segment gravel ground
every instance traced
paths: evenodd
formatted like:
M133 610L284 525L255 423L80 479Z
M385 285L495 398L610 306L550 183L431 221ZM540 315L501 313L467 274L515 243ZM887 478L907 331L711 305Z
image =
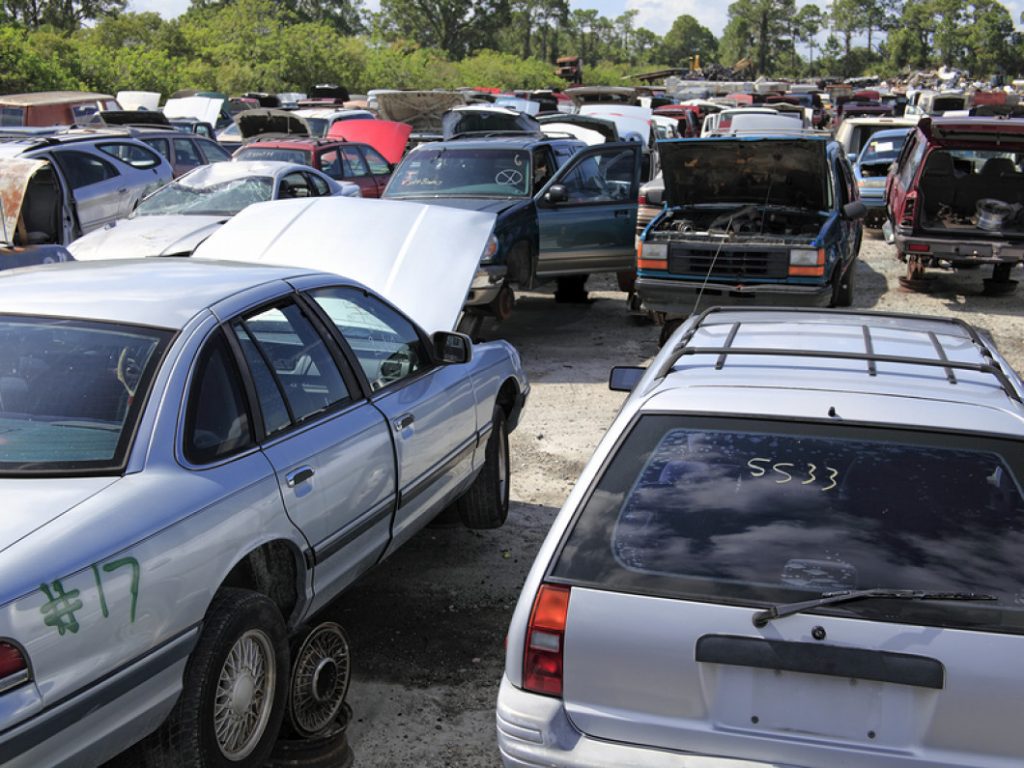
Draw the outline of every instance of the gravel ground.
M355 712L349 733L358 768L440 767L485 768L500 766L495 744L493 707L503 666L503 640L519 589L550 523L625 396L607 390L608 370L614 364L646 364L657 351L658 328L633 322L626 313L622 296L610 280L592 278L590 305L554 304L550 291L521 294L511 319L493 334L514 343L521 352L534 388L519 429L511 435L512 505L508 523L498 531L472 532L459 528L428 528L331 606L328 616L345 625L351 637L354 674L348 699ZM930 294L904 293L896 282L905 269L876 232L867 231L855 283L855 307L960 317L991 332L1002 352L1019 371L1024 363L1024 318L1020 295L982 297L982 281L991 269L938 274Z

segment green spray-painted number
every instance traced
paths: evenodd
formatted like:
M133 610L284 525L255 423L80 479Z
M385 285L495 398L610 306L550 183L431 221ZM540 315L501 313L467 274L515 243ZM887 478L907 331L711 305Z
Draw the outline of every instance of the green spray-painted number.
M39 608L44 617L45 625L55 627L62 637L66 632L77 633L80 626L73 612L83 609L83 603L78 598L80 592L77 588L66 592L60 580L54 580L51 585L41 584L40 589L47 598L47 602Z
M132 624L135 622L140 578L140 566L137 560L133 557L128 557L113 561L103 564L102 568L104 572L109 573L126 566L130 566L132 570L132 575L130 588L131 598L130 620Z

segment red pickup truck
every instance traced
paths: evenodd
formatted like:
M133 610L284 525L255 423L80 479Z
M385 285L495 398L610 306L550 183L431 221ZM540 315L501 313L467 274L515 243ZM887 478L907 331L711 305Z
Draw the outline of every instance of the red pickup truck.
M886 179L887 221L884 228L888 240L895 243L898 258L907 264L907 273L900 283L913 290L927 290L930 284L924 272L927 267L954 269L988 264L993 266L992 276L984 281L986 293L997 294L1013 291L1017 282L1010 279L1012 270L1024 260L1024 121L1002 118L972 117L942 118L922 118L909 137Z

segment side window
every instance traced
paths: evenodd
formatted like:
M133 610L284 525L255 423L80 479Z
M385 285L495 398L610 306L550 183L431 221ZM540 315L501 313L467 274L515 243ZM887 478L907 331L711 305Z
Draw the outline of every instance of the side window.
M564 177L562 182L568 193L569 202L605 202L629 198L633 177L633 150L611 148L591 154L579 161L571 171Z
M924 156L928 143L915 136L915 146L905 155L903 164L900 170L900 183L906 189L910 186Z
M358 149L354 147L346 147L341 149L342 156L351 170L351 176L358 177L369 175L369 170L366 163Z
M196 464L209 463L246 449L254 443L251 424L240 378L232 355L222 332L218 330L201 352L190 391L186 413L184 454L189 461Z
M77 189L101 182L108 179L117 177L119 174L112 164L90 154L73 151L61 151L54 154L72 189Z
M231 160L231 154L217 143L209 140L201 139L197 139L196 143L200 148L202 153L208 163L222 162Z
M311 173L306 173L311 189L314 195L319 196L330 196L330 189L327 183L320 177Z
M851 194L849 176L847 170L846 163L837 158L836 162L835 175L838 191L838 199L840 208L851 202Z
M280 183L278 196L280 199L299 198L303 198L315 196L310 188L307 176L300 172L295 172L285 176Z
M533 194L538 193L552 176L555 170L555 165L550 150L546 147L542 147L534 151L533 158Z
M192 141L187 138L175 138L173 141L175 157L175 165L182 167L191 168L197 167L203 164L203 163Z
M312 291L310 295L329 317L350 346L374 391L418 373L430 366L430 359L425 346L411 322L377 298L353 288L328 288Z
M7 127L22 126L24 122L24 108L11 106L2 106L0 109L0 126Z
M148 169L160 165L161 157L150 150L138 144L117 142L100 144L96 145L99 150L134 168L141 169Z
M362 150L367 162L370 172L375 175L387 175L391 173L390 165L382 155L372 148L363 146Z
M143 143L155 150L164 158L170 161L171 156L169 144L166 139L142 139Z
M337 150L329 150L320 154L319 161L319 166L321 171L332 178L338 180L343 179L343 167L340 155Z
M233 326L253 375L264 416L266 431L270 434L292 422L299 422L323 412L350 399L350 393L325 341L297 305L290 303L279 307L264 309L234 322Z

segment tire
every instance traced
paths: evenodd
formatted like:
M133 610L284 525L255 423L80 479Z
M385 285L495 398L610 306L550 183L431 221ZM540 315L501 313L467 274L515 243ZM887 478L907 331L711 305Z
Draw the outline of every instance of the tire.
M555 301L561 303L586 303L588 298L588 293L585 286L589 275L571 275L556 278L556 282Z
M274 746L284 714L289 680L289 648L285 623L276 605L264 595L247 590L224 588L217 593L207 612L198 642L187 664L181 696L167 720L145 747L144 764L150 768L257 768L264 765ZM217 705L218 691L231 681L233 664L263 665L265 703L247 702L256 723L243 723L241 733L226 733L218 739L217 722L219 714L222 727L228 727L235 718L228 702ZM255 694L249 668L244 675L234 674L235 686L224 694L245 698Z
M509 462L508 439L505 411L496 404L492 418L492 428L485 451L485 463L470 488L457 500L456 505L462 524L471 529L491 529L501 527L507 518L509 505Z
M853 260L847 269L845 274L838 276L833 287L833 295L831 303L831 307L849 307L853 304L855 282L856 260Z

